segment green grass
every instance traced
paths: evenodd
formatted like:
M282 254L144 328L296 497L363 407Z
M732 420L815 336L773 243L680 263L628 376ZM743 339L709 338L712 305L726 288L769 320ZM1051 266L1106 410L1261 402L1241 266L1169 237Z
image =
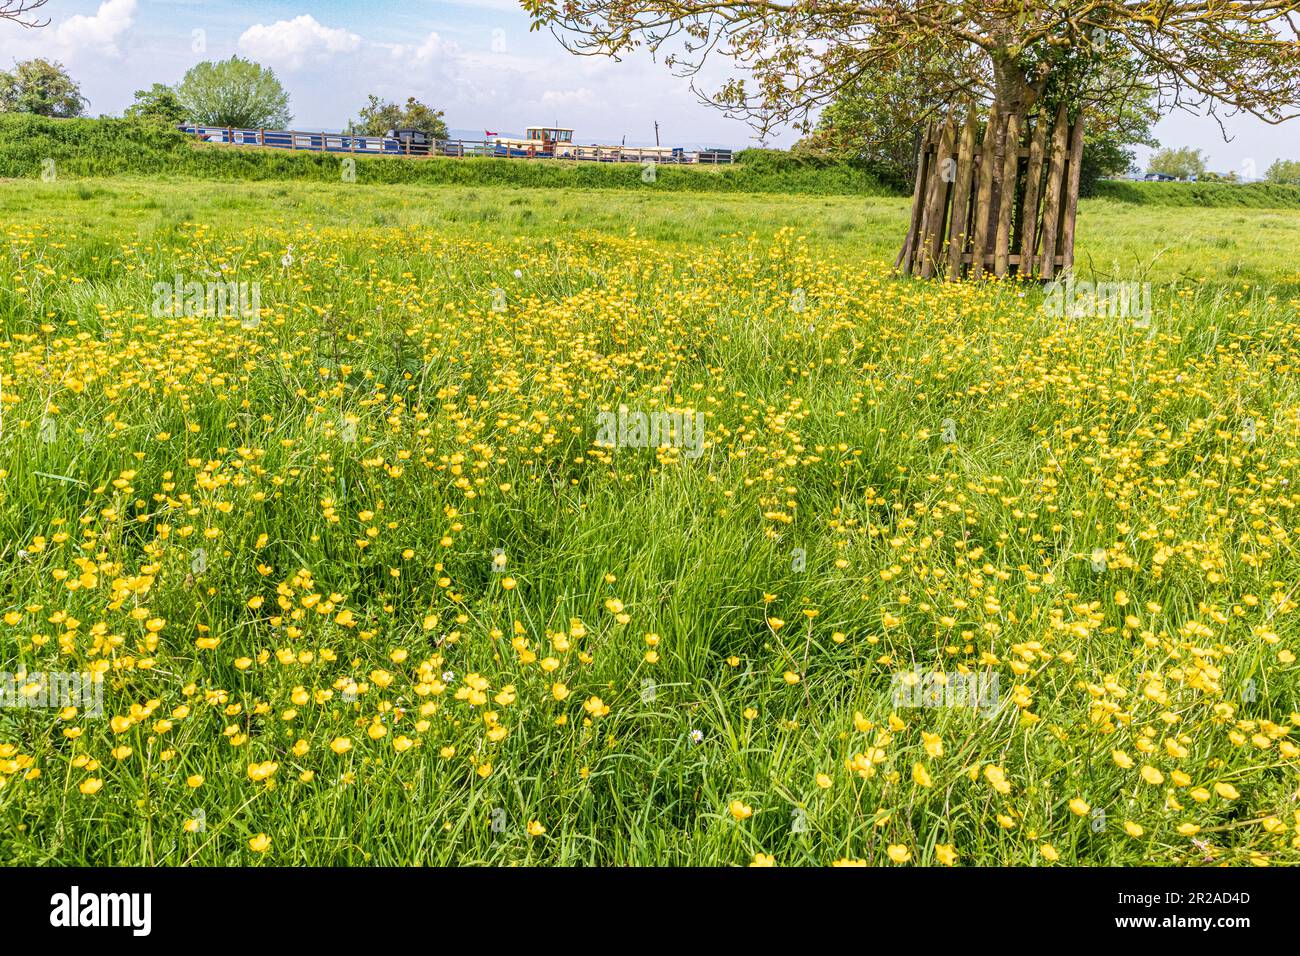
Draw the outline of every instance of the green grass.
M933 866L952 844L962 865L1296 863L1296 606L1300 276L1285 255L1300 228L1285 212L1081 205L1080 274L1153 282L1150 327L1113 315L1051 316L1037 287L1007 281L945 285L890 277L907 210L903 199L323 183L154 182L130 178L0 183L0 671L105 669L105 716L0 708L0 861L11 864L747 864L759 853L791 866L849 859L890 866L889 846ZM597 445L598 413L619 407L706 413L703 453ZM998 675L997 710L895 706L895 676L912 668ZM155 315L156 282L257 281L262 315ZM471 673L488 681L482 701L467 698Z
M129 178L96 178L0 184L6 209L15 220L59 223L108 240L126 234L144 238L193 220L232 230L251 222L271 221L296 227L413 228L450 236L558 238L584 232L622 236L634 234L661 243L683 246L718 244L736 236L767 236L782 228L795 229L822 255L853 260L893 261L907 226L908 200L899 197L673 193L644 183L639 191L377 185L360 183L245 183L234 191L223 185ZM1278 251L1300 244L1300 220L1283 210L1162 208L1154 211L1110 200L1084 200L1080 203L1077 260L1082 275L1099 279L1204 280L1276 285L1286 294L1300 283L1300 269Z

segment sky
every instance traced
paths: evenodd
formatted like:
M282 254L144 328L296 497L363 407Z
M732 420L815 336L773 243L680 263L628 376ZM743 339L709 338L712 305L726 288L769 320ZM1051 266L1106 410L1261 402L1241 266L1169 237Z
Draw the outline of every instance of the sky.
M157 82L174 84L197 62L238 54L273 68L290 95L295 129L337 129L356 115L370 93L396 101L412 96L443 111L453 132L522 132L527 126L554 125L574 128L576 142L653 143L656 120L664 145L740 147L757 143L750 128L701 102L689 83L641 52L622 60L571 55L549 31L529 32L529 18L515 0L49 0L40 13L52 22L41 30L28 30L0 20L0 68L37 55L61 60L80 84L92 115L122 113L136 91ZM1259 177L1275 158L1300 158L1300 119L1275 127L1244 115L1227 120L1229 143L1212 119L1177 112L1160 120L1155 132L1162 145L1196 147L1208 154L1211 169ZM725 59L709 63L701 85L713 90L728 73ZM769 139L767 145L788 147L798 135L787 129ZM1138 148L1140 163L1150 151Z

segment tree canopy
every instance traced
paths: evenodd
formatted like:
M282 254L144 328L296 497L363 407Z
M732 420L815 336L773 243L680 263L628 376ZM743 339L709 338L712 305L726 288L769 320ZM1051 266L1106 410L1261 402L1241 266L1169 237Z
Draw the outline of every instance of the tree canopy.
M814 111L832 102L859 76L896 74L915 61L936 66L924 72L927 94L949 102L974 98L1020 113L1055 92L1058 101L1083 92L1080 79L1101 74L1112 83L1149 88L1159 110L1201 107L1213 115L1223 108L1247 111L1272 124L1292 117L1300 103L1300 51L1292 17L1300 8L1298 0L810 0L521 0L537 28L548 27L575 53L618 56L645 46L694 82L709 55L720 52L739 69L716 90L699 92L728 113L750 120L762 134L787 121L806 131Z
M271 69L233 55L228 61L204 61L189 69L176 90L176 94L187 118L208 125L248 128L287 127L293 119L289 110L289 97Z
M1205 173L1207 166L1207 160L1200 150L1188 147L1160 149L1153 154L1147 164L1148 172L1159 173L1181 179L1189 179L1194 176L1198 177Z
M186 109L173 88L161 83L155 83L147 90L135 90L135 100L124 112L124 117L156 120L173 125L179 125L189 119Z
M420 130L435 138L446 139L449 133L442 112L422 103L409 96L404 107L395 102L383 101L373 94L368 97L368 103L359 112L358 118L350 124L353 130L361 134L371 136L382 136L390 129L406 128Z
M0 112L22 112L57 118L82 116L87 101L82 95L78 86L60 62L38 58L17 63L11 72L0 71Z
M1300 160L1292 160L1276 159L1265 172L1265 178L1270 182L1300 185Z

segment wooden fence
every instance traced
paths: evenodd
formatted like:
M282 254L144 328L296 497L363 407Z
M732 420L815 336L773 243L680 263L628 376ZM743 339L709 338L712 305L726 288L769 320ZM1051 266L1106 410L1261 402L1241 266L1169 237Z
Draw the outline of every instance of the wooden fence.
M977 121L972 111L959 126L954 117L926 125L919 152L909 231L895 264L904 274L948 278L1015 275L1048 279L1072 268L1083 132L1081 121L1071 124L1063 106L1053 117L1038 114L1027 117L1012 113L1001 117L995 107L977 144ZM1000 169L996 169L1000 135L1005 137Z

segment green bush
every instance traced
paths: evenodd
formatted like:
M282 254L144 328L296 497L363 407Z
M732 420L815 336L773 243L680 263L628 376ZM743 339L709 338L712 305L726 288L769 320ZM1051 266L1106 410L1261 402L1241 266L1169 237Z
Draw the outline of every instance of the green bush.
M786 177L797 181L804 178L850 181L856 176L880 184L888 193L910 194L913 184L909 176L904 182L895 170L886 169L874 163L843 158L812 150L800 149L787 151L758 148L749 148L736 153L736 162L747 168L768 176Z

